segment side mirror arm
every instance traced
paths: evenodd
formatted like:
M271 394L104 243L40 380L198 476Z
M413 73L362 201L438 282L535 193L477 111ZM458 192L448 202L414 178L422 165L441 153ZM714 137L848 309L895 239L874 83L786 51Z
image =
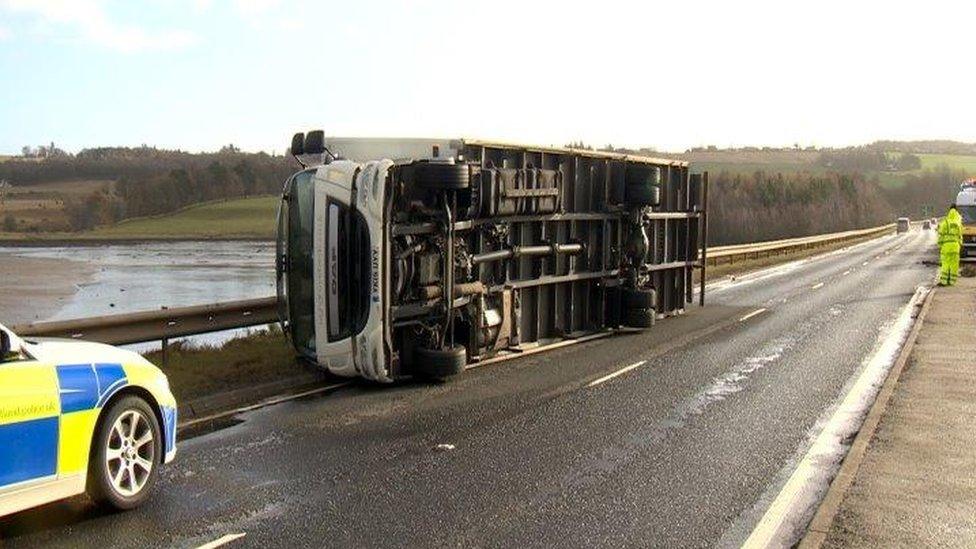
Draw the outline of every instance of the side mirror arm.
M11 340L9 335L5 330L0 329L0 362L6 361L8 357L11 353Z

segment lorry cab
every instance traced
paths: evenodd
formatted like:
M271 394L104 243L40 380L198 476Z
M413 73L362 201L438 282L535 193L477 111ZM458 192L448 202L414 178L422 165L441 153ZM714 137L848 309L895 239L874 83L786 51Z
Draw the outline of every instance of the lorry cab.
M383 201L385 182L391 161L373 161L362 164L346 160L336 160L325 164L313 161L286 181L278 216L277 275L280 315L298 355L341 376L360 376L381 381L390 381L382 346L382 324L381 261L383 237ZM305 157L314 156L310 151Z
M963 228L963 246L961 250L960 257L961 261L968 262L976 262L976 179L971 178L962 183L955 202L956 208L962 218Z

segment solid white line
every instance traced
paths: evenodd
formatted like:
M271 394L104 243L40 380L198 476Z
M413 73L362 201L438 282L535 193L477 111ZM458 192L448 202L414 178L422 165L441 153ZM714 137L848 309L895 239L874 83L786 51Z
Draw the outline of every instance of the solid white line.
M641 361L620 369L612 373L597 379L587 384L587 387L592 387L598 385L623 374L627 372L635 369L641 366L647 362L645 361Z
M814 489L819 478L826 475L825 462L834 459L834 449L842 446L851 429L856 433L876 394L902 346L912 325L912 310L923 294L920 287L907 305L902 308L897 320L885 336L880 346L868 359L866 365L814 441L778 494L741 547L749 549L791 545L790 536L798 516L802 516L809 507L818 503L822 493ZM844 449L836 459L842 460L848 450ZM829 483L829 478L821 478L823 482Z
M811 289L815 290L820 288L824 286L824 283L822 282L819 283L814 285Z
M753 317L766 311L768 309L764 308L760 308L744 316L739 319L739 322L743 322Z
M196 549L213 549L221 546L241 538L247 534L245 533L239 533L237 534L229 534L210 542L200 546Z
M348 381L321 387L320 387L297 393L278 396L269 398L258 403L198 418L189 419L178 424L178 431L195 425L251 411L265 407L317 394L352 385L354 381Z

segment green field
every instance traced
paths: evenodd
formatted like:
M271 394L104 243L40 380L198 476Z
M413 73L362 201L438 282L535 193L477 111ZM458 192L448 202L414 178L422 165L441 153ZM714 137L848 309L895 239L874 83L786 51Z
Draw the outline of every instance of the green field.
M965 170L976 177L976 156L964 155L934 154L917 154L921 161L922 169L935 169L941 166L947 166L951 169Z
M81 238L114 239L198 239L244 238L269 239L274 237L276 213L280 199L276 197L256 197L192 206L173 214L149 218L141 218L124 221L112 226L102 227L76 235Z

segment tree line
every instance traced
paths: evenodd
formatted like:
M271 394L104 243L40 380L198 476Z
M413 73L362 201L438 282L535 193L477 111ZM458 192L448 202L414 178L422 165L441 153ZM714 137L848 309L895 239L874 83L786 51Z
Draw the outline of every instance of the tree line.
M921 169L921 161L919 157L909 152L890 154L882 148L869 147L853 147L841 149L824 150L817 155L817 164L823 167L843 172L894 171L909 171Z
M942 169L925 171L915 175L907 175L905 185L881 185L877 178L867 179L859 173L769 173L760 171L750 174L723 172L711 174L709 195L709 245L724 245L812 235L875 226L892 222L898 217L907 216L915 219L942 215L950 203L954 201L960 182L967 176L966 172Z
M902 214L915 218L941 214L954 198L960 182L970 174L944 168L903 175L904 185L881 185L877 178L860 175L875 170L863 169L864 162L880 162L882 158L868 147L835 166L818 172L777 173L760 171L748 174L721 171L712 175L710 193L710 244L716 245L776 239L866 227L889 222ZM77 231L134 217L164 214L201 202L254 195L280 193L282 181L298 168L289 157L243 153L231 145L215 153L195 154L144 147L86 149L75 155L53 155L42 159L12 159L0 164L0 178L19 186L74 179L113 179L112 188L65 200L65 210L70 226ZM6 231L16 228L10 219L2 221Z
M280 193L282 181L298 168L290 158L259 153L243 153L232 144L215 153L195 154L144 147L132 148L121 147L86 149L74 155L49 156L42 161L30 159L12 159L0 164L0 179L5 179L20 187L54 181L94 179L115 179L114 189L97 191L82 197L65 200L64 209L72 230L83 230L129 218L169 213L195 203L254 195Z

